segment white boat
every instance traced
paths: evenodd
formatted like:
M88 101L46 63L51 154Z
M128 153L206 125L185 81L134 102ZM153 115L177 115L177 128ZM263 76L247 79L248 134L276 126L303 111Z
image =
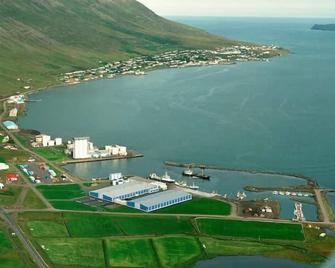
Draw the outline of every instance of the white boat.
M150 179L155 180L159 180L159 182L162 178L155 173L151 173L149 176Z
M161 181L164 182L169 183L173 183L176 181L170 177L166 171L165 174L161 177Z
M285 194L287 196L291 195L291 193L287 191Z
M308 194L304 194L304 197L310 197L310 195Z
M292 192L292 196L297 196L297 193L296 192Z
M279 195L283 195L281 196L285 195L285 193L281 191L280 190Z
M279 194L278 191L273 191L273 195L278 195Z
M300 197L302 197L304 195L301 193L296 194Z
M182 176L192 177L196 175L193 170L192 168L188 168L184 170L182 174L184 175Z
M175 185L182 187L186 187L187 185L185 182L181 181L179 182L175 182Z
M187 187L193 190L198 190L199 188L199 186L198 186L193 183L194 184Z

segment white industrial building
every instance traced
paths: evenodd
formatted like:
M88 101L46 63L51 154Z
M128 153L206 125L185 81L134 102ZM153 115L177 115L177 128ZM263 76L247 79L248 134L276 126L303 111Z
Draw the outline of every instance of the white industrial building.
M80 137L78 138L74 138L73 149L73 158L76 159L83 159L88 158L90 157L89 152L89 146L90 148L89 142L89 138L87 137Z
M150 183L143 182L139 182L131 180L127 183L119 185L107 187L97 190L88 192L90 197L102 200L106 202L113 202L116 200L125 200L144 195L158 192L161 189L157 185Z

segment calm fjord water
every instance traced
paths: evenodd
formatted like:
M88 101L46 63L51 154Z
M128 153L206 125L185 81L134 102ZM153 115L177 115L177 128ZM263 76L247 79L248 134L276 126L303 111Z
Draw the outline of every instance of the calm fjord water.
M205 163L229 167L261 169L299 173L315 177L321 186L335 187L335 33L309 30L313 24L328 21L312 19L198 18L173 18L178 20L230 38L277 45L290 49L291 55L273 59L269 62L251 62L228 66L218 66L154 71L144 77L122 77L112 80L101 80L70 87L64 87L37 93L33 97L44 101L29 104L28 115L19 119L20 127L36 129L49 134L66 138L77 136L90 136L95 143L101 145L118 142L145 153L144 159L74 165L67 166L69 170L85 177L107 176L111 172L121 171L127 174L147 175L151 171L164 172L163 162L167 160L186 162ZM266 185L300 184L299 180L273 176L254 176L225 172L215 173L211 183L200 183L202 190L216 190L222 193L233 193L249 184ZM283 205L284 216L289 218L292 214L293 203ZM315 216L315 209L312 205L306 212L312 220ZM171 169L172 175L179 177L180 170Z

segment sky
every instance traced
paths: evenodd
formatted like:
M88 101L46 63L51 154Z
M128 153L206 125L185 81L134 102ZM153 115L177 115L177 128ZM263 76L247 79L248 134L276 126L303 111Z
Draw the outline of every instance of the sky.
M335 0L137 0L139 1L160 15L165 16L236 16L279 17L322 17L335 18Z

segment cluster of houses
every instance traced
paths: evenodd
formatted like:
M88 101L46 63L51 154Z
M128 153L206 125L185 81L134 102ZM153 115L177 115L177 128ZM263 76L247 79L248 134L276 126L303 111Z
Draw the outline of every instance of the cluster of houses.
M5 177L7 184L9 184L17 182L19 179L19 175L16 173L9 173L5 175ZM5 184L1 182L0 183L0 190L6 189L5 188Z
M7 101L8 104L24 104L26 100L24 95L12 95L14 96L10 96Z
M137 57L129 60L112 62L98 68L77 71L64 74L60 79L66 83L73 84L82 81L87 81L102 78L112 78L118 75L143 75L147 71L157 68L168 67L174 68L181 67L196 66L220 64L229 64L238 61L264 60L275 54L279 54L277 51L279 47L273 46L266 46L239 45L229 47L219 48L212 50L203 50L199 49L195 50L176 50L163 53L158 55Z
M62 138L58 138L52 139L51 136L43 134L41 134L35 136L35 140L31 143L32 147L49 147L60 146L64 143L63 142Z

